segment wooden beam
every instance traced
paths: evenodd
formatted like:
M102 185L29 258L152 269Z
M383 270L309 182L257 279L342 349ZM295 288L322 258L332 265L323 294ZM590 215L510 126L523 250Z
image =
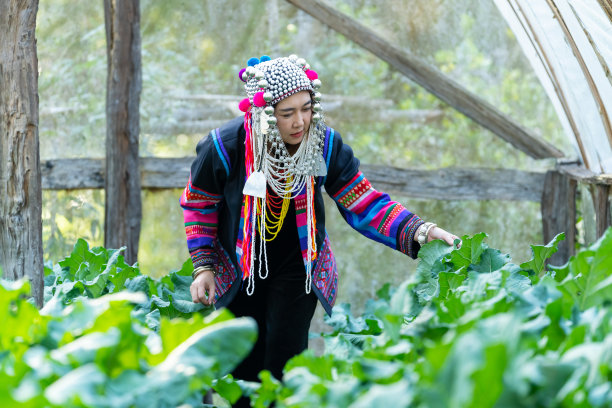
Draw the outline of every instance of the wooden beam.
M576 233L576 194L577 182L566 175L557 170L553 170L546 173L544 188L542 193L541 200L542 223L543 229L543 239L544 243L549 243L558 233L565 232L566 239L558 244L558 251L549 259L548 263L555 265L563 265L575 251Z
M42 189L53 190L95 189L103 189L105 185L105 159L100 159L85 158L81 159L61 159L45 160L41 161Z
M552 157L562 157L563 153L555 147L544 141L487 102L414 55L386 41L364 25L319 0L287 0L287 1L374 54L445 102L491 131L518 149L537 159Z
M5 279L15 280L28 276L31 282L31 293L38 306L42 308L44 287L43 282L42 216L41 211L42 201L39 142L38 64L35 31L38 6L38 0L2 0L0 4L0 268Z
M447 168L434 170L404 169L387 166L362 164L361 169L369 180L377 189L390 193L401 194L409 197L429 199L480 200L495 200L540 201L544 182L544 173L504 169L472 168ZM61 159L44 161L42 165L43 189L95 189L104 187L104 159ZM193 157L184 158L140 158L142 188L157 189L185 188Z
M391 193L399 193L413 198L434 199L465 200L490 200L539 201L544 180L544 173L530 172L508 169L472 168L445 168L433 170L404 169L387 166L369 165L362 165L361 170L376 189Z
M107 47L106 138L105 219L104 245L108 248L118 248L126 245L125 258L127 263L131 264L137 261L138 248L142 215L141 194L139 167L139 105L142 86L141 71L140 10L139 0L127 0L123 1L103 0L104 7Z
M575 163L559 163L557 166L558 171L559 171L572 179L582 183L591 184L612 185L612 174L598 174L591 171Z

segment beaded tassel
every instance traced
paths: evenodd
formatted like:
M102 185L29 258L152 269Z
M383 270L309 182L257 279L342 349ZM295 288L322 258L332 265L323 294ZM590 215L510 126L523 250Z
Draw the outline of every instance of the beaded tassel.
M266 223L266 210L265 199L260 199L261 202L259 207L262 209L259 212L260 221L259 226L260 244L259 257L260 263L259 261L258 274L261 279L266 279L268 275L267 254L266 250L266 246L265 233L264 234ZM262 275L262 262L265 266L265 275Z
M254 220L252 217L253 208L255 207L254 202L255 197L248 195L243 195L243 206L244 210L243 217L244 220L241 264L243 268L242 280L249 278L253 259L253 234ZM253 118L250 111L245 114L244 126L246 131L245 148L245 157L246 179L250 176L254 170L254 155L252 143L252 137L253 139L251 124Z
M317 254L316 241L316 220L314 212L314 177L311 176L308 184L307 185L307 220L308 242L305 289L306 293L310 294L312 282L312 264L315 259Z

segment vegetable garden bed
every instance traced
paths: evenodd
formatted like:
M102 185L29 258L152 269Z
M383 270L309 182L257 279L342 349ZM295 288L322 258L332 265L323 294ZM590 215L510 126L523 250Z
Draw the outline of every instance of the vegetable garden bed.
M40 312L27 299L28 283L3 281L0 287L3 328L0 337L0 398L3 406L97 406L101 407L142 406L152 407L201 406L201 394L212 387L225 399L233 402L242 392L250 394L254 405L264 407L275 401L277 407L372 407L376 406L469 407L603 407L612 405L612 275L612 228L600 240L583 250L562 267L546 266L546 259L555 252L562 233L546 246L532 246L533 259L520 265L512 264L510 256L484 243L485 233L463 238L462 249L454 249L436 240L422 248L417 273L398 287L383 286L361 316L352 316L349 304L336 305L332 317L326 320L334 332L321 334L327 347L320 357L309 350L289 361L285 369L285 380L282 384L263 371L260 384L235 381L228 374L249 351L257 331L250 319L232 319L227 311L214 311L189 302L190 264L158 281L142 275L136 267L125 265L120 251L89 247L79 240L72 255L46 271L45 306Z

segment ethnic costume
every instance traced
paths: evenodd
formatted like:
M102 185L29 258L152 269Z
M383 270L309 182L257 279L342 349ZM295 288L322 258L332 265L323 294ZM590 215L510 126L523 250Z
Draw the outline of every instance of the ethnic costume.
M423 221L384 193L376 191L359 170L359 161L335 130L325 126L319 102L321 96L316 90L320 85L317 75L302 59L292 56L271 60L267 57L249 60L249 66L240 72L248 97L239 104L246 116L237 118L214 130L197 145L197 157L192 166L190 178L180 200L184 213L188 247L195 267L214 265L216 287L215 302L218 307L241 303L249 296L258 297L259 286L270 277L275 279L287 272L292 277L290 285L296 288L296 277L301 280L298 292L311 299L317 298L329 315L337 295L338 277L335 261L325 229L325 217L322 187L332 197L346 222L365 236L415 258L420 246L414 239L415 233ZM313 100L313 115L308 134L293 156L289 155L276 126L273 105L299 91L309 91ZM299 347L290 353L296 354L306 348L308 329L314 308L313 300L307 300L300 310L305 310L304 316L294 316L300 323ZM270 335L270 323L256 317L262 334ZM280 378L283 363L271 371ZM283 292L276 288L265 296ZM286 308L281 304L274 307Z

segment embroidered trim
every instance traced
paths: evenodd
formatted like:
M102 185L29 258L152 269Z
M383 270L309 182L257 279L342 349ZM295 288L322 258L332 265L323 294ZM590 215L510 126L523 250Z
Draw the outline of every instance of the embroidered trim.
M413 258L416 258L417 253L414 253L415 246L414 241L414 236L416 232L420 225L421 225L425 222L417 216L413 215L406 223L398 235L398 247L397 249L403 253L408 255Z
M335 132L333 128L327 127L324 145L323 156L325 159L326 167L329 171L330 165L331 157L333 149L334 136ZM320 185L324 185L327 179L327 175L320 178Z
M194 186L192 183L191 175L180 199L180 206L187 210L203 209L217 204L222 200L222 195L207 192Z
M230 168L229 164L230 162L229 157L220 137L220 131L218 127L217 129L211 131L210 135L212 138L218 154L222 162L228 176L229 176L230 172Z
M327 302L330 307L333 307L336 300L338 285L338 277L336 261L330 245L329 238L326 233L326 236L319 254L313 274L313 281L315 286L319 291L325 302Z

